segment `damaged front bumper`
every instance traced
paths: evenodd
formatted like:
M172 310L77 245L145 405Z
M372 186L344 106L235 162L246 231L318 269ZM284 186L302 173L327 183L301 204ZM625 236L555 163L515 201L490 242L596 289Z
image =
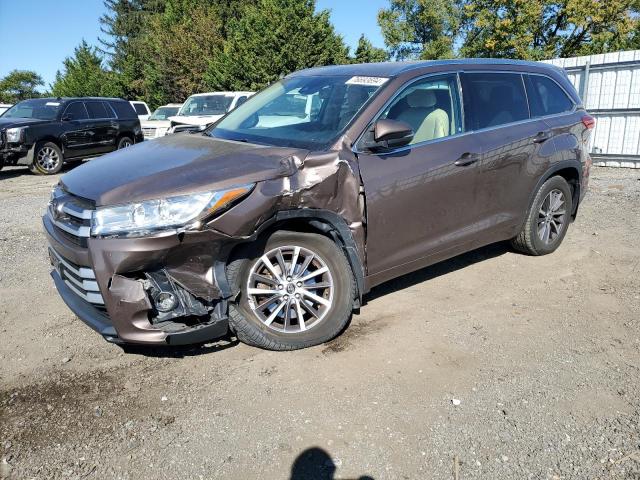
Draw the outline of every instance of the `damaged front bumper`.
M115 343L158 344L181 345L205 342L225 335L228 330L227 301L231 294L226 282L222 257L229 243L228 237L211 230L186 233L172 233L153 237L122 239L78 237L59 227L66 225L47 215L42 219L49 242L51 264L55 267L52 276L59 293L67 305L79 318L109 341ZM159 293L172 296L168 305L158 304Z
M0 164L11 166L20 165L31 165L33 161L35 145L13 144L8 144L4 143L4 145L0 139Z

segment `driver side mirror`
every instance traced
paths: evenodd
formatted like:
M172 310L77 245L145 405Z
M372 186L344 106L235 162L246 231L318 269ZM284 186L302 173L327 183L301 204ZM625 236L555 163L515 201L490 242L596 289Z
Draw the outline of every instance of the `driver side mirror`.
M371 147L376 148L390 149L404 146L409 144L414 139L414 133L410 125L402 121L387 119L380 119L375 124L373 130L373 136L376 143Z

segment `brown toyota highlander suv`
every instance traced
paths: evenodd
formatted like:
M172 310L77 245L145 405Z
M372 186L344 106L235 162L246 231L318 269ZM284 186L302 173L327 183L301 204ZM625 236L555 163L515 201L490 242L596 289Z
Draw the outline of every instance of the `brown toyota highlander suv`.
M484 60L455 60L323 67L296 72L267 88L203 132L166 137L112 153L65 174L53 192L44 222L55 284L62 298L76 315L110 342L173 345L205 342L232 333L248 344L275 350L297 349L328 341L341 332L372 286L492 242L510 240L514 248L529 255L547 255L559 247L586 191L591 162L587 146L594 123L564 72L550 65L516 61Z

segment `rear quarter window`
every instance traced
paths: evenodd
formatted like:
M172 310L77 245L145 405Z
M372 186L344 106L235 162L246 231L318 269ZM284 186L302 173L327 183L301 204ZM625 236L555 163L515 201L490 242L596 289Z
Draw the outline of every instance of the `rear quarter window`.
M465 130L471 131L498 126L528 119L529 113L522 76L517 73L463 73L461 77L463 91L465 120Z
M137 115L135 111L132 106L128 102L122 101L110 101L109 103L115 112L119 119L137 119Z
M535 117L558 114L571 111L574 106L573 102L562 88L554 81L546 76L538 75L526 75L527 93L532 116Z

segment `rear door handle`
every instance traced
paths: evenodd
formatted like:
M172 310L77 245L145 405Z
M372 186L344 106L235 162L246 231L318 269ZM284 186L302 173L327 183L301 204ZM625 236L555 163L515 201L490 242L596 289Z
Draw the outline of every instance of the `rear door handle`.
M534 138L533 142L536 143L543 143L549 139L551 138L551 132L549 131L540 131Z
M478 161L480 157L480 155L476 153L468 152L464 152L459 158L459 159L454 162L454 165L459 166L468 166Z

